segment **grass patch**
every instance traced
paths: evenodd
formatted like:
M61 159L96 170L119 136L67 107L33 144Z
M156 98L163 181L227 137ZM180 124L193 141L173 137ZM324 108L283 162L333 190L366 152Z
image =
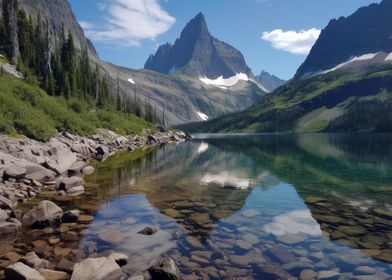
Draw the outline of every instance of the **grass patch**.
M153 125L133 115L123 114L109 108L104 109L98 108L78 99L71 99L67 100L61 97L55 97L49 96L37 86L29 84L22 80L14 78L6 74L0 75L0 132L11 134L19 133L38 140L46 141L58 131L62 132L66 131L83 136L95 134L97 128L106 128L114 131L120 134L141 134L144 128L152 128Z

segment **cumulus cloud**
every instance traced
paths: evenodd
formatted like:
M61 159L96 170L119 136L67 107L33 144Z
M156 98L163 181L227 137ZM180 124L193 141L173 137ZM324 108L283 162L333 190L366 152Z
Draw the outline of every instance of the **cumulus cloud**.
M292 31L284 31L281 29L276 29L272 31L268 32L263 32L261 39L271 43L273 48L289 52L293 54L303 55L307 55L318 38L321 32L320 29L313 28L308 30Z
M166 32L175 23L176 19L168 14L160 5L157 0L106 0L98 4L99 11L106 12L104 21L99 24L93 24L86 22L81 22L81 25L84 29L88 37L94 41L99 41L111 44L130 46L139 46L141 41L148 39L153 40L159 35Z

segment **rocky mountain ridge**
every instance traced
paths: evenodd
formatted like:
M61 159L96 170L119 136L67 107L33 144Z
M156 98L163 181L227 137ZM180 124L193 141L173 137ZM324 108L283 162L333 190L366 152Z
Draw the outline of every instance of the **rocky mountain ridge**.
M274 90L288 82L282 79L265 71L263 71L257 76L257 80L270 92L274 91Z
M239 73L243 73L250 77L254 77L250 69L246 64L245 60L241 52L228 44L213 37L209 32L204 14L200 13L188 23L182 32L180 38L175 41L174 46L168 43L159 47L155 55L151 55L148 59L144 68L166 74L172 74L178 72L194 77L206 77L210 79L215 79L220 77L227 78L234 76Z
M392 1L388 0L384 0L377 4L373 4L359 9L350 16L331 20L328 25L324 28L305 61L298 70L295 76L296 79L303 78L318 74L333 68L354 58L369 54L375 54L381 52L388 53L392 53L392 17L390 16L392 12Z

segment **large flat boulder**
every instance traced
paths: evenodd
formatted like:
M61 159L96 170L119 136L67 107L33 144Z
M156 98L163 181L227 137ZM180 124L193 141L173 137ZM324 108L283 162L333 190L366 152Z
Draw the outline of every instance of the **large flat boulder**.
M29 225L34 227L43 228L51 224L55 224L60 223L63 215L63 210L54 203L50 201L44 200L46 201L41 201L38 205L29 211L24 215L22 220L23 224Z
M48 152L48 157L45 163L45 166L59 174L63 174L75 164L78 160L76 154L73 153L68 146L61 142L55 138L50 139L50 145L51 147Z
M101 258L90 258L76 264L74 268L71 280L115 280L124 279L126 276L122 271L120 267L115 260L108 258L103 257Z
M72 188L75 187L81 186L84 184L84 180L80 177L74 176L73 177L65 178L60 178L56 183L56 189L58 190L62 190L67 191Z
M19 262L12 265L8 266L5 270L6 279L13 280L45 280L45 278L36 270L20 262Z

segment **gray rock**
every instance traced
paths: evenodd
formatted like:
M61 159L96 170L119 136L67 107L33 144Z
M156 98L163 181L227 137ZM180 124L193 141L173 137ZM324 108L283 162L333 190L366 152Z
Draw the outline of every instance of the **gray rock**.
M77 162L68 169L68 174L72 176L73 175L82 174L82 171L85 166L86 166L86 162L82 161L79 161Z
M27 169L23 167L14 164L12 165L7 167L4 173L4 176L7 180L8 178L19 179L23 179L25 176L27 172Z
M63 174L69 169L77 162L77 158L75 154L71 151L69 147L59 141L58 139L52 138L50 141L51 148L48 152L50 157L46 160L45 166L59 174Z
M122 271L119 265L113 259L107 258L101 257L103 258L90 258L78 263L74 267L73 273L71 279L72 280L112 280L125 279L126 275Z
M7 212L7 211L0 209L0 222L7 220L9 217L8 213Z
M25 178L36 181L42 183L44 183L52 180L55 178L56 174L55 172L44 167L43 166L30 164L26 166L27 172Z
M73 187L68 189L66 192L67 195L72 196L76 196L80 195L84 193L84 187L82 186L76 186L78 187Z
M16 233L18 228L16 224L11 222L1 221L0 222L0 236L8 235L10 234L14 234Z
M29 211L24 215L22 220L23 224L41 228L45 227L52 224L60 223L63 215L63 210L57 206L57 205L50 201L44 200L46 201L41 201L38 205Z
M56 183L56 189L59 190L63 190L67 192L70 189L74 187L82 186L84 184L84 180L82 178L75 176L67 178L60 178Z
M123 254L119 253L113 253L108 256L109 259L112 259L121 267L127 264L129 257Z
M1 195L0 196L0 208L3 209L12 209L14 206L13 202L9 199Z
M37 270L33 269L26 265L20 262L19 262L12 265L8 266L5 270L6 279L15 280L45 280L45 279Z
M148 269L149 274L150 272L151 278L153 280L179 280L181 279L179 270L178 269L173 259L169 258L168 258L161 260L156 263Z
M82 173L82 174L87 175L89 175L95 172L95 168L91 166L87 166L83 168Z

